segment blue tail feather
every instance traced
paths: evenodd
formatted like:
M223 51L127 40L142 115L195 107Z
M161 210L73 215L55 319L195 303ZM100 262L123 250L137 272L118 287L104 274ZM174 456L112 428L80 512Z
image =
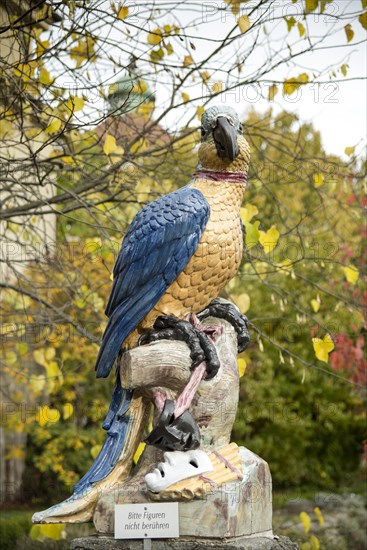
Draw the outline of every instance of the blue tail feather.
M129 431L131 426L131 420L128 413L133 394L133 390L121 388L119 372L117 373L115 386L110 407L103 425L103 427L107 432L105 440L101 450L94 462L88 471L79 481L74 488L73 498L76 498L86 493L91 485L104 479L114 468L124 446Z

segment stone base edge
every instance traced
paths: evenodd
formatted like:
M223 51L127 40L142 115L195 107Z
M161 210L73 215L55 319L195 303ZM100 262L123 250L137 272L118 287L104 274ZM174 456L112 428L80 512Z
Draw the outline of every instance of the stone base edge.
M263 536L242 537L229 540L210 540L199 539L193 540L181 539L151 539L151 550L221 550L225 549L238 550L299 550L299 546L286 537L269 537L264 532ZM143 540L116 540L111 537L97 536L92 536L73 540L70 546L71 550L143 550Z

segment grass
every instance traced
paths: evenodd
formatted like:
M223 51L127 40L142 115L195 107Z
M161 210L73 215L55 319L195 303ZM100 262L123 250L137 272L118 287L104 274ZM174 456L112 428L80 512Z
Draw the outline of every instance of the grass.
M89 536L94 530L92 524L83 524L67 525L64 531L62 539L57 541L46 539L44 541L36 540L32 540L29 535L32 525L31 519L34 512L39 511L39 509L0 509L0 550L35 550L69 550L71 540L78 537Z

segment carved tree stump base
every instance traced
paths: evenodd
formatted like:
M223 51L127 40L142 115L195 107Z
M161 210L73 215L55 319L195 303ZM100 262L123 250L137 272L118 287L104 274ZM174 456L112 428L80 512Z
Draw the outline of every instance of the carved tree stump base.
M218 489L208 493L203 492L203 497L179 503L179 514L180 536L198 539L233 539L246 536L268 537L272 539L272 487L270 471L266 462L247 449L240 447L239 452L243 473L243 479L223 484ZM116 488L99 497L94 516L94 522L97 532L101 534L110 535L114 533L114 509L116 504L137 503L151 502L144 479L135 479L135 484L125 485L120 489Z

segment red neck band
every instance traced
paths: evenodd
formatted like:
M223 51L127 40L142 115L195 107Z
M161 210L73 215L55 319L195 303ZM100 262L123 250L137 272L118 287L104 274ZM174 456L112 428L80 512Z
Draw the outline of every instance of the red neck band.
M216 181L223 181L237 183L247 184L247 174L244 172L231 172L223 171L209 170L201 168L195 171L193 177L197 178L210 179Z

